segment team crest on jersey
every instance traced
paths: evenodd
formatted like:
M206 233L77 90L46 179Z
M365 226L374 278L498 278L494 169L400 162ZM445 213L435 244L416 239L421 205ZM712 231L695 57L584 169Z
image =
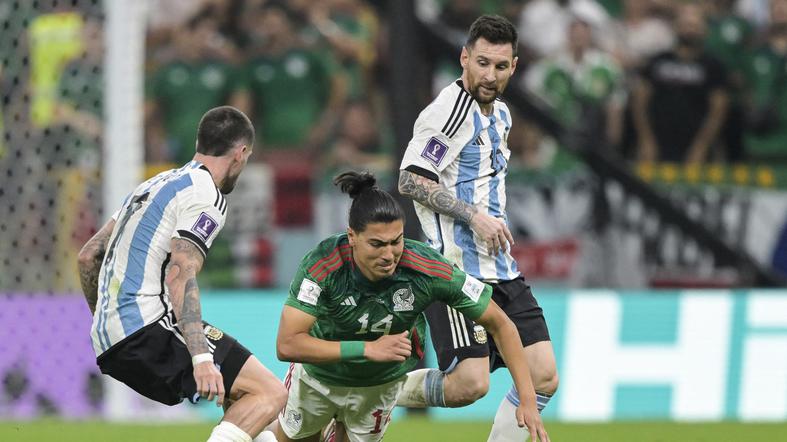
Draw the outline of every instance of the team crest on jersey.
M206 325L204 328L204 333L207 338L216 341L220 340L223 336L223 332L219 329L210 325Z
M303 279L297 297L297 299L305 303L316 306L319 297L321 292L321 289L318 284L312 281L307 279Z
M445 156L448 150L448 146L433 136L428 142L425 147L421 154L421 156L431 162L435 166L439 166L439 165Z
M476 343L481 344L487 343L488 337L487 339L487 334L484 328L480 325L475 325L473 329L473 337L476 342Z
M193 226L193 227L190 229L205 241L207 241L216 228L218 224L213 218L206 213L202 212Z
M303 422L301 413L295 410L289 409L286 413L286 417L285 421L288 427L289 427L296 432L300 431Z
M396 290L393 295L393 304L394 302L393 310L394 312L409 311L413 311L414 295L409 288L401 288L403 289Z

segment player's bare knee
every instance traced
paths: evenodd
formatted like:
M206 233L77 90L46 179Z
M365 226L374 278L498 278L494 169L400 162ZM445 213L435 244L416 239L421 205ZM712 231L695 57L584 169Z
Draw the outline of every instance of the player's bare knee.
M446 405L449 407L460 407L469 405L486 395L489 389L489 377L481 377L473 379L464 379L459 382L454 383L452 394L446 393Z
M551 370L546 370L542 371L535 376L533 380L535 389L538 392L546 393L552 395L557 391L559 384L559 378L556 371L553 367Z

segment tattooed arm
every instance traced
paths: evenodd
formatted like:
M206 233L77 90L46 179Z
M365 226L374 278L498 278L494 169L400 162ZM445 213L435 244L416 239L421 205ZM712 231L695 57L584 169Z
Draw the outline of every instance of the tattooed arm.
M480 211L474 206L458 199L446 188L433 180L406 170L401 170L398 185L398 189L401 194L429 208L442 215L446 215L469 224L472 230L486 242L489 255L496 255L499 250L505 250L506 242L513 245L513 238L505 223L502 219L496 218Z
M98 278L101 267L107 248L112 231L115 225L115 219L110 219L91 239L87 241L78 254L78 264L81 286L91 314L95 313L98 293Z
M167 267L165 281L173 307L178 327L184 338L187 347L192 357L210 353L203 329L201 310L200 294L196 278L204 263L204 257L198 247L188 240L173 238L171 242L171 253L170 262ZM198 393L209 400L213 400L214 394L217 399L217 405L222 405L225 393L221 374L211 361L205 361L195 364L193 371Z

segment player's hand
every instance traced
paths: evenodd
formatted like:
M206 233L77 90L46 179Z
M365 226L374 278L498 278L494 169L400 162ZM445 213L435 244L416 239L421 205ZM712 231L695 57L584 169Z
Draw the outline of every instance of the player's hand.
M406 331L395 335L384 335L376 340L365 343L364 355L367 360L378 362L404 362L410 355L412 350L410 341L407 337L410 332Z
M201 398L206 398L209 402L215 398L217 406L220 407L224 404L225 392L222 373L216 367L212 361L207 361L197 364L194 368L193 373L197 388L197 391Z
M516 417L519 427L526 427L531 436L530 440L533 442L549 442L550 440L537 409L535 406L528 406L523 403L522 402L516 410Z
M513 238L508 228L503 220L480 212L476 212L470 221L470 226L473 231L480 236L486 245L489 256L495 256L500 252L510 250L510 246L514 244Z

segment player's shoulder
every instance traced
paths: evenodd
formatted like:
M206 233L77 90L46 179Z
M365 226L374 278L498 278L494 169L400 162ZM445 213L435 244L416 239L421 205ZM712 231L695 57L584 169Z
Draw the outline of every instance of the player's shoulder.
M212 204L222 215L226 214L228 204L225 196L216 185L209 169L200 163L193 161L185 166L183 173L188 175L192 185L192 191L191 196L192 200L198 200L203 202Z
M319 244L306 254L301 264L301 269L308 275L319 282L323 282L326 278L352 259L352 253L346 233L331 236L323 240Z
M450 138L456 133L464 120L465 120L474 101L463 85L461 78L442 89L432 102L423 110L418 119L418 124L435 128Z
M453 273L453 266L440 253L421 241L406 239L402 255L399 262L399 267L406 271L430 278L436 278L444 280L451 280Z

